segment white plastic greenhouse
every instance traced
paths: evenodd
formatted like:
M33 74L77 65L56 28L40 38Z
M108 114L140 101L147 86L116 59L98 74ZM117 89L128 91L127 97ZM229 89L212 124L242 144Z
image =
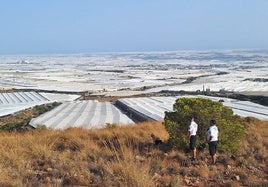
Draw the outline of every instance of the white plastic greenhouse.
M49 102L49 100L38 93L36 92L14 92L10 93L0 93L0 117L12 114L26 109L29 108Z
M56 129L65 129L71 127L80 127L88 129L97 128L101 128L106 126L106 124L115 124L122 125L133 124L134 122L113 105L109 102L87 101L75 101L71 102L65 102L59 106L52 110L38 117L31 120L30 123L31 126L36 127L44 124L47 128Z
M140 119L147 120L163 120L165 115L165 111L173 111L173 105L178 97L145 97L143 98L130 98L120 99L117 101L117 105L124 110L131 114ZM224 100L223 105L228 107L232 109L235 114L245 117L249 116L261 119L262 120L268 120L268 107L262 105L247 101L242 101L228 98L212 97L204 96L200 95L198 96L185 96L188 97L201 97L208 98L215 101Z

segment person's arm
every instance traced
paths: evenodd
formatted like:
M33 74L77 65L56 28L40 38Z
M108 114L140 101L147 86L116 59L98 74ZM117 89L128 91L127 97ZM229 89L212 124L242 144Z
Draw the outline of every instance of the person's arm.
M210 141L211 135L210 133L211 133L209 129L207 129L206 136L206 140L209 144Z
M188 138L190 141L191 134L192 136L192 131L188 131Z
M191 125L190 123L188 130L188 137L189 141L192 134L193 130Z
M211 135L210 134L209 142L212 140L213 136Z

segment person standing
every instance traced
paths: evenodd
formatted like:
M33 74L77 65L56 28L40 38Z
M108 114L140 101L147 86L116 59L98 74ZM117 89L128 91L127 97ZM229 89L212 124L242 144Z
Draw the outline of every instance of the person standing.
M217 145L219 133L218 129L216 125L216 121L213 119L211 120L210 121L210 126L207 132L207 138L206 136L209 146L209 152L212 160L212 164L215 164L216 162L216 157Z
M189 147L192 152L193 156L192 154L193 157L192 158L194 161L196 158L196 135L198 127L198 125L195 121L195 117L192 117L191 120L191 122L188 128L188 133L189 143Z

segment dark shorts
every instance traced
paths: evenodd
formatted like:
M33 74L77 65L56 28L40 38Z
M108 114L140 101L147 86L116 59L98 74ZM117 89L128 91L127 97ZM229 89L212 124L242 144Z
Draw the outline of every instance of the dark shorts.
M213 142L209 142L209 152L211 156L215 155L215 154L217 150L217 141L211 141Z
M196 148L196 136L191 136L190 138L190 142L189 147L192 151L193 150Z

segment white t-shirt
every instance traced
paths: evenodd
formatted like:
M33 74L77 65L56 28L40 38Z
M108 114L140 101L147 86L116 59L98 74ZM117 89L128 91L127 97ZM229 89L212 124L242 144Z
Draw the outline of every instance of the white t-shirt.
M196 124L193 120L189 126L188 131L192 134L190 135L194 135L192 136L196 135L197 129L198 127L197 122Z
M207 132L207 140L209 140L212 135L212 140L211 138L210 142L214 141L218 141L218 129L216 125L212 125L214 126L210 126Z

